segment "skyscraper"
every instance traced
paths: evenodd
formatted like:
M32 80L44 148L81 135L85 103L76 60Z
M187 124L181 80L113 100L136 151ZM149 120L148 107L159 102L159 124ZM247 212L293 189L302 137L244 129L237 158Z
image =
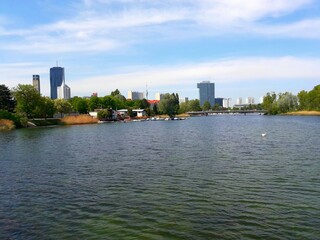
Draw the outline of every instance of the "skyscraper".
M197 84L197 88L199 88L199 94L200 106L203 106L204 102L207 101L209 102L211 106L214 106L215 104L215 85L214 83L210 83L210 81L204 81L202 82Z
M57 88L61 86L64 81L65 77L64 70L64 68L60 67L54 67L50 68L50 87L51 99L57 99L58 95L57 92Z
M38 75L33 75L33 85L36 90L40 93L40 76Z

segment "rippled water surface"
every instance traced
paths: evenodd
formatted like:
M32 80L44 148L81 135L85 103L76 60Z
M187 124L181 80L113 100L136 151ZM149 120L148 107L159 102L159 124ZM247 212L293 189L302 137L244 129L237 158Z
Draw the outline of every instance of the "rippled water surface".
M188 119L183 121L136 122L33 129L25 129L0 133L0 239L320 239L320 117L214 116ZM261 136L261 132L268 132L266 137Z

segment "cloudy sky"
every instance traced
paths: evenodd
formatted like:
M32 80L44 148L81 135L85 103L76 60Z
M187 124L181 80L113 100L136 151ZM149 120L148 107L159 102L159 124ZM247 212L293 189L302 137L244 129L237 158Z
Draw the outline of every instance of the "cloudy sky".
M103 96L118 88L123 95L127 96L127 90L144 91L148 85L149 99L153 99L156 92L178 92L181 97L198 98L197 82L204 81L216 82L216 97L243 98L250 96L258 99L268 91L297 93L301 90L310 90L316 85L320 84L320 1L315 0L126 0L27 0L0 0L0 84L4 84L11 88L20 84L31 84L33 74L39 74L41 79L41 93L49 97L49 69L57 64L65 68L66 82L71 88L73 96L87 96L94 92L98 92L99 96Z

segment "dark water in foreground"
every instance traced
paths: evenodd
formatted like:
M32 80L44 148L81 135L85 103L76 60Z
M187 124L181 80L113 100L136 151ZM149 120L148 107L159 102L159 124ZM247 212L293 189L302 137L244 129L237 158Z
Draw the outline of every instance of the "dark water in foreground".
M320 117L213 116L177 121L122 123L20 130L0 133L0 239L320 239ZM267 131L267 137L261 137L261 133Z

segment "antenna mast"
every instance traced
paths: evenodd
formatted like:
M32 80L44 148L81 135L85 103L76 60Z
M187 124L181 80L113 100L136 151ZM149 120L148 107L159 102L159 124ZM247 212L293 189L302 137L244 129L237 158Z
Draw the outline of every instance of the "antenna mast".
M148 101L148 86L146 82L146 98Z

